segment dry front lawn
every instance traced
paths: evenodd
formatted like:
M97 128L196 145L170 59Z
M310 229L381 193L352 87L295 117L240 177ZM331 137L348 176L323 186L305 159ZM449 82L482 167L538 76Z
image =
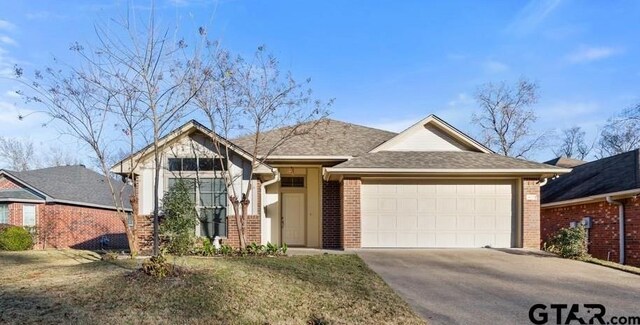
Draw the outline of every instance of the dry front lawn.
M97 254L84 251L65 250L59 251L0 252L0 323L104 323L108 324L139 323L271 324L423 324L422 320L372 271L355 255L326 255L273 258L177 258L173 261L187 272L180 277L160 280L152 278L135 271L142 260L119 260L114 263L100 261Z

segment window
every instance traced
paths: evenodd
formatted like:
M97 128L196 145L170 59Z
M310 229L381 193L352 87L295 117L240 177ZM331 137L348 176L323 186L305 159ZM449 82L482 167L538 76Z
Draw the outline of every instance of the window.
M6 204L0 204L0 224L9 224L9 212L8 205Z
M223 167L226 168L226 160L223 165L223 163L220 158L169 158L168 163L169 171L219 171L224 170Z
M282 177L281 180L281 187L296 188L301 188L305 186L304 183L304 177Z
M35 226L36 224L36 206L34 205L30 205L24 204L23 207L23 226Z
M187 183L199 213L200 219L200 236L212 238L216 236L226 236L227 230L226 226L227 206L227 189L223 178L200 178L196 187L196 180L192 178L169 178L168 185L170 189L177 181L182 181Z
M128 212L127 215L127 221L128 227L132 229L134 226L134 219L133 214L132 212Z

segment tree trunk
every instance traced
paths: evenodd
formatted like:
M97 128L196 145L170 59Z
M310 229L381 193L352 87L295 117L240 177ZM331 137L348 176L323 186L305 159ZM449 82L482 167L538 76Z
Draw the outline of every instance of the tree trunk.
M246 243L244 235L244 229L242 221L242 213L239 208L241 203L239 202L237 198L233 197L232 196L231 201L231 202L234 208L234 216L235 218L238 235L239 243L240 248L244 248L246 247Z

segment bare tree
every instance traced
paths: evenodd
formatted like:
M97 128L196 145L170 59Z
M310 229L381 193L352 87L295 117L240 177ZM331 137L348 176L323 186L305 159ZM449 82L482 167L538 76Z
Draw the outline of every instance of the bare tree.
M312 93L309 87L310 79L300 82L296 81L290 73L283 73L276 58L268 54L263 46L259 47L251 59L247 61L241 57L234 57L226 51L210 46L207 58L200 67L207 72L199 75L209 75L202 89L196 96L194 103L207 118L211 128L216 134L211 135L211 139L220 155L220 159L229 160L231 150L227 144L221 143L216 135L226 138L239 131L251 134L252 146L243 148L251 154L251 170L247 179L252 180L255 172L269 157L273 151L291 138L311 132L320 120L328 114L328 107L331 101L325 104L311 97ZM250 180L245 187L236 188L234 182L242 174L234 175L227 166L226 161L222 161L224 179L227 186L241 248L247 245L245 229L252 188ZM281 131L273 138L265 139L264 132L275 129Z
M66 150L60 146L50 146L48 150L44 154L41 158L41 163L42 167L52 167L65 166L76 165L81 164L81 160L77 156Z
M586 132L577 126L576 126L562 130L563 138L560 147L556 150L553 151L556 156L563 156L569 158L574 158L578 159L583 160L587 157L593 148L594 144L587 144L585 138Z
M36 166L35 161L35 153L33 143L27 139L23 139L0 137L0 160L6 164L9 169L16 171L26 171L32 169Z
M538 85L525 79L521 79L515 86L507 85L504 81L498 84L490 83L480 86L477 91L475 97L480 107L480 111L472 115L472 121L481 127L484 144L502 155L521 158L539 149L545 139L546 133L538 133L533 130L533 126L537 120L537 115L529 108L538 101Z
M142 26L129 15L121 22L114 21L110 28L97 25L95 30L98 41L96 45L87 47L77 42L71 45L71 50L79 56L79 62L73 65L58 64L55 68L48 67L42 71L35 71L32 77L26 77L22 68L16 67L16 77L29 91L20 92L29 104L44 104L47 113L62 127L60 132L73 136L89 147L94 154L98 165L105 175L109 175L109 161L114 154L117 139L108 139L107 127L114 125L126 135L130 152L136 145L135 134L145 133L140 129L143 124L151 128L155 165L154 212L154 255L159 253L158 229L159 195L159 177L162 165L162 157L159 139L174 123L182 118L185 108L198 89L188 78L194 76L185 40L173 39L168 28L161 30L156 26L153 8L148 19ZM123 203L123 189L117 189L108 181L117 208L121 213L132 253L137 251L134 231L128 226ZM138 163L131 161L131 169Z
M603 128L598 143L598 158L602 158L633 150L640 147L640 119L630 118L622 117L624 118L615 118L609 119L607 123Z

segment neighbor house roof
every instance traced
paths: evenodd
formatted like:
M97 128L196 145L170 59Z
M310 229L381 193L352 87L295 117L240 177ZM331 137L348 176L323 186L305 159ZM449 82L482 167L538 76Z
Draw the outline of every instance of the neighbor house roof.
M86 206L114 209L115 205L111 193L111 191L104 176L81 165L75 165L73 166L67 166L53 167L21 172L9 171L1 171L6 175L34 192L43 196L46 201ZM122 191L124 205L125 209L131 209L129 198L133 187L113 178L112 182L114 189L118 192ZM15 193L21 195L25 193Z
M289 157L304 156L326 157L331 156L347 158L362 155L398 134L392 132L326 118L302 124L297 126L301 134L288 139L268 155L272 157L285 156ZM283 134L290 132L291 126L268 131L261 134L261 145L258 149L258 155L263 156L281 140ZM231 140L246 150L252 152L255 135L251 135Z
M336 168L351 168L355 169L374 168L417 169L422 169L426 170L430 169L481 170L495 170L504 169L529 170L566 171L565 169L534 162L513 158L491 153L487 153L467 151L379 151L365 154L334 166Z
M574 167L571 173L562 176L554 180L550 180L542 189L541 201L543 204L570 200L610 193L620 192L640 188L640 150L637 149L632 151L590 162Z
M5 201L43 201L43 199L35 194L25 189L4 189L0 191L0 202Z
M560 167L571 168L587 163L585 161L572 158L562 157L558 157L543 163L547 164Z

